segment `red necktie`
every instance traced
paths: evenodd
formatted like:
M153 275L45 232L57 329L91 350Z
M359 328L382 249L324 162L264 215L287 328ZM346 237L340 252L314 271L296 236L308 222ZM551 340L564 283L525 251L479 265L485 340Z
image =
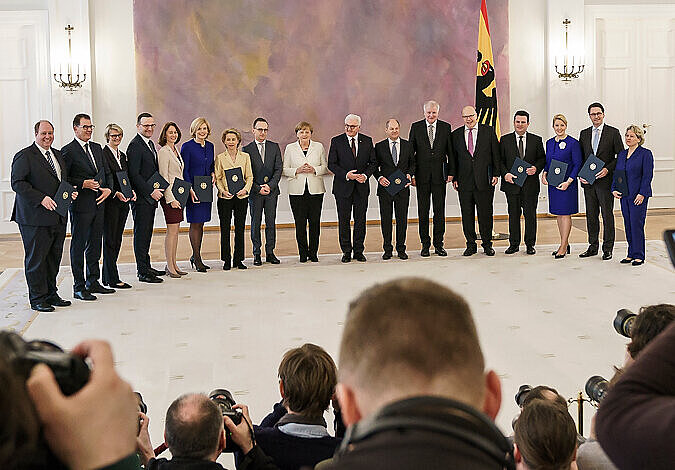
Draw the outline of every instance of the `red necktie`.
M468 150L472 157L473 157L474 149L473 136L472 134L473 128L471 128L469 129L468 140Z
M356 153L355 140L352 136L351 141L351 149L354 156L356 159Z

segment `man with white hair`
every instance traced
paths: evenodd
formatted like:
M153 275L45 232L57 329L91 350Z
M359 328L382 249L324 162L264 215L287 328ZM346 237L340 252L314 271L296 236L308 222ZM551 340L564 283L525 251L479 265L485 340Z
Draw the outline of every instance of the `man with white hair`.
M423 107L425 119L413 123L410 130L409 139L415 153L414 173L412 182L417 188L418 212L420 241L422 245L421 257L430 257L429 214L432 199L433 201L433 243L437 256L448 256L444 248L446 183L452 181L455 173L453 151L451 143L451 127L449 123L437 119L440 108L439 102L429 100L425 103Z
M364 244L366 229L366 215L369 193L368 178L372 175L376 165L375 154L372 139L360 133L361 117L354 114L348 114L345 119L345 133L339 135L332 138L328 157L328 169L334 173L333 187L332 191L335 197L338 215L340 248L343 254L341 262L346 263L351 262L352 254L355 260L365 262L364 249ZM353 241L351 235L350 224L352 213L354 218Z

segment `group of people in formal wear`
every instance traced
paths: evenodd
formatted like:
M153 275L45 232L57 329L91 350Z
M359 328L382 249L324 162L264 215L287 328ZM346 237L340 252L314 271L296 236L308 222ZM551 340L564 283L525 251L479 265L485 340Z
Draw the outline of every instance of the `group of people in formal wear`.
M556 215L561 241L553 255L557 260L570 253L571 215L578 212L578 180L584 189L589 246L579 257L597 256L601 247L603 260L611 260L615 237L613 199L619 197L628 239L628 255L620 263L644 264L645 252L644 225L653 172L653 154L642 146L645 137L640 127L631 125L625 132L626 150L618 130L604 123L604 107L593 102L587 110L593 125L581 131L578 141L566 133L567 120L561 113L552 117L555 136L544 143L541 137L529 132L529 113L517 110L514 117L514 131L498 139L493 128L480 123L474 106L462 108L463 125L453 131L449 123L439 119L440 104L432 100L423 104L424 118L411 125L408 141L400 137L400 122L393 118L385 122L386 139L374 144L372 138L360 132L361 118L355 114L346 115L343 133L332 138L328 152L312 137L314 129L309 122L301 121L295 126L296 140L285 147L283 157L278 143L268 140L269 122L258 116L252 124L253 141L242 147L242 132L231 127L220 134L225 151L216 155L208 119L199 116L190 124L190 139L179 145L183 134L175 122L167 122L160 131L157 145L152 141L157 123L149 112L137 116L137 132L124 154L120 148L124 130L114 122L105 128L105 147L91 141L94 126L88 114L77 114L73 121L74 139L59 151L53 148L54 128L46 119L35 124L35 143L18 152L13 159L11 182L16 195L12 219L18 223L25 249L25 269L31 307L39 311L53 311L55 307L71 305L57 294L56 280L64 244L67 216L57 213L56 191L65 180L75 188L69 210L72 236L70 250L74 298L87 301L96 300L95 294L107 294L132 287L120 279L117 266L124 228L130 209L134 220L133 243L138 278L140 282L160 283L164 274L176 279L187 274L176 262L179 225L187 217L192 255L189 262L195 271L205 272L209 269L200 256L205 223L211 220L212 204L208 197L201 201L193 185L182 205L172 188L178 180L194 185L198 177L216 187L223 269L246 269L244 243L246 212L250 211L254 266L263 265L261 227L265 219L265 262L280 264L274 253L276 238L275 220L281 176L286 178L300 262L317 262L325 175L333 174L332 191L336 201L342 262L365 261L364 244L371 175L377 182L384 259L407 258L406 245L410 185L416 188L422 257L429 257L432 243L435 255L448 256L444 247L446 191L448 183L458 192L467 257L477 253L476 214L482 249L487 256L496 255L492 245L494 188L500 182L508 202L509 244L505 254L518 253L523 238L527 254L535 254L539 181L548 186L550 213ZM157 206L163 210L166 223L165 270L153 269L148 256ZM603 162L592 182L576 176L591 156ZM566 164L563 181L555 186L547 183L553 173L560 173L560 163ZM131 192L122 190L119 173L128 175ZM602 248L599 242L600 213L604 223ZM169 186L162 189L155 179L157 172ZM433 234L429 230L429 218L433 203ZM524 216L524 234L521 238L520 216ZM234 222L234 248L229 233ZM396 221L395 246L391 219ZM621 174L625 181L617 181L613 173ZM103 253L102 275L98 264Z

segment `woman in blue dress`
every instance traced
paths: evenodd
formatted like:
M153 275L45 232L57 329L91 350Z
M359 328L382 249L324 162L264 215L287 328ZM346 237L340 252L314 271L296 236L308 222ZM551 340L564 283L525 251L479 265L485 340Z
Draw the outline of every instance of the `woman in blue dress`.
M652 195L651 184L653 176L654 160L651 150L642 147L644 140L644 133L642 129L634 124L626 129L625 140L628 148L618 154L617 163L615 171L625 171L626 183L628 190L628 194L623 194L617 190L616 179L613 183L612 190L614 197L620 199L621 209L624 221L626 237L628 244L628 256L619 262L625 264L630 263L634 266L643 265L645 257L645 243L644 226L646 217L648 198Z
M203 117L198 117L191 123L190 131L193 138L182 145L181 152L184 162L184 180L194 185L194 176L211 176L214 183L214 145L206 140L211 131L209 122ZM187 220L190 224L189 236L193 253L190 262L193 268L199 272L206 272L210 267L204 264L201 257L201 247L203 236L203 224L211 220L212 202L200 202L193 191L191 191L191 200L187 202L186 211Z
M567 120L563 114L556 114L553 118L553 128L556 135L546 142L546 164L541 177L543 184L548 185L549 202L549 212L557 217L557 222L561 240L558 250L551 253L557 259L564 258L566 253L570 253L569 244L569 237L571 229L571 215L578 212L578 188L577 175L582 166L582 154L579 142L566 134ZM547 176L552 160L560 161L568 164L566 172L566 178L562 183L555 187L548 184Z

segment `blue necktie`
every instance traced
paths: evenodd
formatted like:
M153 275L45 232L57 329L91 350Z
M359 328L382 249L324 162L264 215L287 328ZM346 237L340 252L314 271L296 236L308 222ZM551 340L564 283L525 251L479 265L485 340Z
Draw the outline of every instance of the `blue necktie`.
M599 142L599 128L594 128L594 135L592 145L594 155L598 156L597 155L598 146Z
M397 165L398 161L397 147L396 146L397 142L393 142L392 145L392 158L395 166Z

